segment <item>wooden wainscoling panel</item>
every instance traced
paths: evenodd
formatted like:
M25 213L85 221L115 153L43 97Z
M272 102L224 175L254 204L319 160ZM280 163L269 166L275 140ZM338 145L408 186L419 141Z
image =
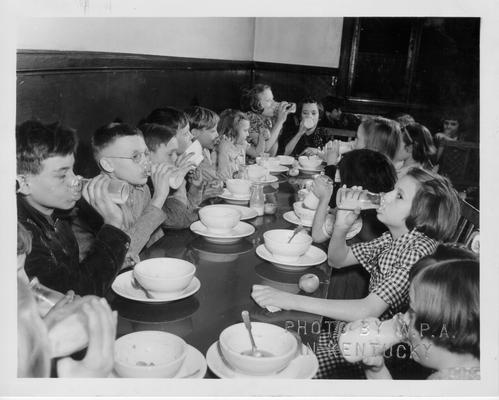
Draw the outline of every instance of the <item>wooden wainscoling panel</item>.
M193 105L201 105L219 112L226 108L239 108L241 89L251 86L253 82L269 82L275 89L276 97L296 102L307 93L313 93L320 97L331 93L331 75L337 73L336 69L249 62L179 58L173 57L87 52L45 51L18 50L17 62L17 123L33 118L46 122L58 121L76 129L80 138L80 148L75 169L88 177L96 171L96 166L89 162L89 139L96 128L118 117L131 124L135 124L155 108L165 106L187 107Z

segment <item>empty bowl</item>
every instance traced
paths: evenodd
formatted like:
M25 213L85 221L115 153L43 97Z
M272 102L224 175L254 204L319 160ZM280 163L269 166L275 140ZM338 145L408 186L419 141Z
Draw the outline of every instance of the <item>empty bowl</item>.
M133 275L142 286L150 292L165 293L175 293L180 292L187 287L193 278L196 268L192 263L181 259L173 258L152 258L140 262L134 266Z
M250 180L236 179L228 179L226 182L226 186L227 188L231 193L235 197L248 197L250 194L250 190L252 183Z
M318 169L322 162L322 158L315 156L309 156L311 157L305 156L300 156L298 160L301 166L305 169L313 170Z
M199 216L201 221L207 228L211 232L217 234L227 234L239 223L241 216L240 212L233 208L216 205L214 206L205 206L199 210Z
M248 176L250 180L255 181L260 181L264 180L267 174L267 169L259 165L254 164L248 166L247 169Z
M295 262L301 256L307 252L311 245L312 239L306 232L302 231L295 235L289 244L288 242L294 232L293 230L281 229L276 229L267 231L263 235L265 246L268 250L276 259L282 262Z
M221 350L228 363L237 370L247 374L256 375L270 375L286 367L296 356L298 344L296 339L293 334L278 326L270 324L257 322L252 322L252 331L257 348L271 354L271 356L261 357L240 354L243 352L251 349L251 342L248 333L243 323L236 324L228 327L222 331L219 338Z
M120 376L128 378L171 378L179 371L187 355L187 345L183 339L173 334L161 331L138 331L122 336L115 341L114 353L115 357L114 366L115 370Z
M293 204L293 208L295 213L302 222L308 224L312 224L315 214L316 210L315 209L311 209L304 207L303 202L296 202L294 203Z

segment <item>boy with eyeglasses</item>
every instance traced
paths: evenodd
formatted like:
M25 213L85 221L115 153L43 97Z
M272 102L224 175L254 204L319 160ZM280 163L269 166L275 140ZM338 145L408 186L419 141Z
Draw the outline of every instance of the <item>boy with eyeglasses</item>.
M163 236L161 225L166 217L162 207L170 191L169 178L174 168L166 164L160 164L151 166L150 155L141 131L123 123L112 123L97 129L92 138L92 146L95 159L101 170L101 174L124 181L128 183L129 195L125 203L121 207L127 217L125 230L130 237L130 246L125 265L131 265L139 261L138 255L143 248L150 245ZM84 254L88 251L95 234L103 223L102 219L85 201L78 205L77 217L73 222L73 226L80 248L80 252ZM153 197L146 183L150 174L154 189Z
M32 236L32 250L26 257L24 269L29 279L36 276L42 284L63 293L72 290L80 295L94 294L101 296L105 294L124 261L128 249L130 238L123 232L125 217L121 209L105 196L110 180L107 176L99 176L91 180L85 187L83 191L75 190L76 177L73 172L74 158L77 142L75 131L57 124L45 125L36 121L27 121L16 128L17 188L17 211L18 221L30 231ZM86 256L80 261L77 241L71 229L69 212L82 194L94 211L103 221Z

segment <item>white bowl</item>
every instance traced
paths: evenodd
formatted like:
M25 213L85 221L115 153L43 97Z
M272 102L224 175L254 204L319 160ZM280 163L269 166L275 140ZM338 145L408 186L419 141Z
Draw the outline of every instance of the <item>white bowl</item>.
M114 352L114 367L116 371L120 376L128 378L169 378L174 376L180 369L187 355L187 345L183 339L173 334L161 331L139 331L120 337L115 341Z
M288 331L278 326L270 324L257 322L252 322L252 332L258 349L271 353L273 356L265 357L257 357L240 354L243 352L251 349L251 342L248 333L243 323L236 324L228 327L221 332L219 339L222 353L229 364L241 372L253 375L270 375L286 367L296 355L298 343L295 337Z
M302 222L308 224L312 224L315 214L316 210L310 209L304 207L303 202L297 202L293 203L293 208L295 213Z
M301 256L307 252L311 245L312 239L306 232L302 231L297 234L291 241L291 243L287 243L293 234L293 230L281 229L272 230L266 231L263 235L265 246L274 257L281 262L295 262Z
M240 212L233 208L216 205L214 206L205 206L199 210L199 216L201 221L207 228L211 232L217 234L227 234L239 223L241 216Z
M308 156L299 156L298 160L301 166L305 169L314 170L318 168L321 164L323 160L319 157L315 156L306 157Z
M264 161L261 157L257 157L256 160L258 164L265 168L272 169L279 168L280 166L280 162L279 158L275 157L271 157L265 160Z
M173 293L180 292L187 287L193 278L196 268L192 263L181 259L173 258L152 258L140 262L134 266L133 274L137 280L143 287L152 292L163 293Z
M249 196L252 183L250 180L236 179L228 179L226 182L227 189L236 197L245 197Z
M280 155L276 157L278 158L281 165L291 165L293 164L295 160L294 157L290 156L282 155Z
M254 164L248 166L247 169L248 176L250 180L255 181L259 181L264 180L267 174L267 169L259 165Z

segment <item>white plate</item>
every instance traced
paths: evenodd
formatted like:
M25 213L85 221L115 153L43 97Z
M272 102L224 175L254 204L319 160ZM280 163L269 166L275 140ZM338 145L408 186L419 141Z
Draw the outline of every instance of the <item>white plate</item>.
M280 165L280 166L275 167L271 167L269 170L270 173L283 173L289 171L289 168L285 166Z
M283 217L284 219L289 222L297 225L301 225L305 227L312 227L312 222L308 223L309 222L305 223L298 217L294 211L289 211L285 213L284 212Z
M227 203L237 205L247 205L249 201L250 197L251 196L248 196L244 198L238 197L236 197L230 192L226 189L224 189L223 193L217 196L225 200Z
M309 174L313 174L322 172L322 170L321 168L313 169L308 169L301 166L299 166L298 169L303 173Z
M277 259L269 252L265 246L265 244L260 244L256 249L256 254L262 258L270 262L280 269L291 271L296 271L308 269L310 267L321 264L327 260L327 254L322 250L314 246L310 246L309 250L302 256L297 260L293 262L286 262L284 263L278 259Z
M196 221L190 225L190 229L195 233L201 236L205 237L206 240L213 243L233 243L244 237L249 236L255 232L255 228L251 225L247 223L243 222L239 222L234 229L233 229L228 233L224 235L212 233L208 229L201 221Z
M157 298L149 299L142 290L133 288L131 284L133 271L130 270L117 276L113 282L111 287L116 294L128 299L146 303L164 303L179 300L191 296L199 290L201 285L198 278L194 277L189 285L181 293L173 294L168 294L166 293L160 297L156 294Z
M267 179L261 180L252 180L252 182L262 184L268 184L273 183L278 181L278 180L277 176L273 176L271 175L266 178Z
M220 378L227 379L310 379L314 377L319 367L317 357L309 348L304 345L303 346L304 355L300 355L291 361L289 365L283 370L275 374L260 376L245 374L241 372L237 372L226 365L220 356L217 346L217 341L211 345L206 354L206 361L211 371Z
M257 217L258 215L257 211L251 208L237 205L218 204L216 205L212 205L212 207L217 206L225 207L229 207L234 209L240 212L241 216L240 221L251 219Z
M187 354L185 359L181 367L177 373L172 377L163 379L180 379L184 376L188 376L184 379L203 379L206 374L207 368L207 363L205 358L202 353L191 345L187 344ZM107 378L122 378L113 370ZM199 371L193 375L190 375L197 370Z
M250 194L244 195L236 195L230 192L228 189L224 188L222 194L221 194L218 196L222 198L235 199L233 200L249 201L250 197Z

